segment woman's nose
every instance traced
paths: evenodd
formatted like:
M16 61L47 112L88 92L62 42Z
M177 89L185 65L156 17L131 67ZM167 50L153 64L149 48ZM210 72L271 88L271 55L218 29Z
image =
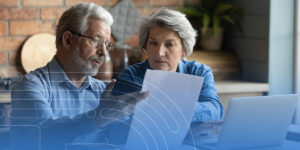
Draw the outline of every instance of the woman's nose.
M165 52L166 50L164 46L160 46L158 50L158 53L160 57L165 56Z

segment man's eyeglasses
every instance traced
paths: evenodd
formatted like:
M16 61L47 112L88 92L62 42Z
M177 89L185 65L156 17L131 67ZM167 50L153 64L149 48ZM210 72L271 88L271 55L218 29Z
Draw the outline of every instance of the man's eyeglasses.
M70 32L75 35L84 37L90 39L91 39L92 45L97 48L101 48L103 45L104 44L105 44L106 50L109 51L111 50L113 46L111 42L105 41L101 38L99 37L92 37L84 35L79 33L74 32Z

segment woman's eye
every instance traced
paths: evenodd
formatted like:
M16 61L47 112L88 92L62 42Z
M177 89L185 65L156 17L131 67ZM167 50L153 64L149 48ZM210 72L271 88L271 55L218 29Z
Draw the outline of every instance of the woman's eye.
M170 42L171 43L166 43L166 47L171 47L175 46L175 44Z
M152 45L157 45L157 42L153 41L149 41L149 44Z

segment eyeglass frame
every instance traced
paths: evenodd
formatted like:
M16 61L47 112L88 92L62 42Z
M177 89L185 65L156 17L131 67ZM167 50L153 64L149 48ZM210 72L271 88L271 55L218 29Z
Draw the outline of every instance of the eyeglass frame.
M104 41L103 38L99 37L92 37L78 33L79 32L75 32L69 31L74 35L75 35L87 38L92 40L93 43L97 43L95 44L97 49L98 48L99 48L103 46L104 43L105 45L105 47L107 51L108 51L112 50L113 44L110 42Z

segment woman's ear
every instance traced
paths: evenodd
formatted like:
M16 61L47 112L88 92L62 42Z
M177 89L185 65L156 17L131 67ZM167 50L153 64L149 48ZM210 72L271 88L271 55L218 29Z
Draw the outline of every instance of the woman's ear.
M62 38L63 46L64 47L68 49L71 49L71 45L72 41L71 42L72 37L72 33L69 31L65 31L63 34Z
M187 53L185 49L184 48L181 56L182 58L186 57L186 53Z
M143 49L141 50L143 55L146 57L148 56L148 53L146 49L145 48L141 48Z
M147 50L145 47L142 47L141 51L143 52L141 53L147 54L148 51Z
M145 54L147 51L148 50L144 47L143 46L142 50Z

